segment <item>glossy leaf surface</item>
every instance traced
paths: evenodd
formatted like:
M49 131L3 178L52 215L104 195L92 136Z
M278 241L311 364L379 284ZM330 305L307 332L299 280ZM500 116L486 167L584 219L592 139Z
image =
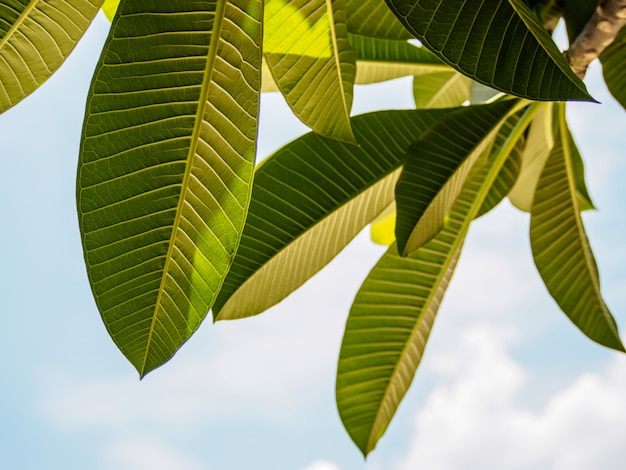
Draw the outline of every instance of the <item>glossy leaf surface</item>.
M534 15L522 0L387 0L388 5L400 20L419 40L444 61L474 80L502 91L526 98L538 100L586 100L590 99L583 84L570 69L557 47Z
M99 10L103 0L13 0L0 4L0 87L0 114L10 108L34 91L51 76L71 52Z
M197 328L215 299L238 245L248 205L254 160L261 61L260 57L262 2L256 0L163 2L123 0L115 18L95 74L89 96L81 146L77 191L79 218L84 251L91 286L105 324L114 341L142 376L167 361Z

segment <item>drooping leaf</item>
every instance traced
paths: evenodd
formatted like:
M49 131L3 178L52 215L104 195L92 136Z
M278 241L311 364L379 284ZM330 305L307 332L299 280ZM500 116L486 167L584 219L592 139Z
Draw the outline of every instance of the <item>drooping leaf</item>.
M365 455L372 451L384 433L396 410L409 387L422 357L437 311L454 270L460 251L460 245L453 254L454 236L442 234L406 259L398 255L396 244L392 245L371 272L359 291L352 306L346 326L339 359L336 388L336 398L339 414L350 437Z
M523 0L386 0L391 9L408 30L441 59L461 72L479 82L505 92L534 100L590 100L589 96L583 83L571 70L555 44Z
M197 328L212 304L236 251L245 220L253 171L260 78L262 1L258 0L235 0L170 2L122 0L99 62L89 95L81 145L77 193L80 228L89 278L103 321L117 345L142 376L167 361Z
M398 40L387 40L355 35L350 35L350 41L356 55L357 65L356 84L369 84L406 76L428 74L443 71L450 72L450 68L424 47L414 45L406 41Z
M624 72L624 65L626 62L626 28L622 27L614 41L610 46L606 48L600 56L603 68L603 74L607 87L615 99L626 109L626 75Z
M359 146L332 140L310 133L288 144L260 165L256 172L249 213L238 252L213 309L214 318L218 320L245 317L260 313L282 300L328 263L355 236L393 202L395 185L407 147L448 110L405 110L378 112L352 118L352 123Z
M412 36L389 9L384 0L346 0L347 14L347 24L349 32L360 35L383 39L410 39Z
M0 102L0 114L15 105L35 90L53 74L71 52L88 27L100 8L102 0L14 0L0 4Z
M356 70L354 55L349 42L345 16L345 0L266 0L264 35L264 56L275 83L296 116L316 133L354 143L354 138L350 125L350 114L353 96L353 88Z
M417 108L443 108L460 106L469 100L472 80L461 74L455 71L445 71L415 76L413 80L413 93L415 104Z
M444 218L457 198L474 163L492 141L507 116L518 104L516 100L507 100L485 105L479 105L460 108L440 121L420 137L408 150L405 164L396 188L397 219L396 228L396 237L400 254L406 256L424 244L439 232L443 225Z
M408 390L420 361L438 309L457 262L467 231L506 160L523 133L535 110L531 108L519 119L506 140L494 155L483 153L474 166L461 193L450 211L448 223L436 237L407 257L399 256L396 245L392 245L370 273L356 296L347 322L340 354L337 378L336 395L339 414L350 436L365 455L371 451L384 433L404 395Z
M587 239L580 213L569 137L566 132L565 109L564 104L558 104L558 119L561 125L557 127L554 146L539 180L532 207L530 235L533 254L537 268L549 292L563 311L582 332L597 343L621 351L625 351L615 321L601 295L599 278L595 260Z

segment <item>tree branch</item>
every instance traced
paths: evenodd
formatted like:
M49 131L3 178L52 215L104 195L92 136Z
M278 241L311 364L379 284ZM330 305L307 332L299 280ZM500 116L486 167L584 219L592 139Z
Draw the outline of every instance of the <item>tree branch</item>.
M575 73L582 79L585 75L587 69L591 61L597 58L607 46L613 42L618 32L626 22L626 0L603 0L582 31L564 54L565 57Z

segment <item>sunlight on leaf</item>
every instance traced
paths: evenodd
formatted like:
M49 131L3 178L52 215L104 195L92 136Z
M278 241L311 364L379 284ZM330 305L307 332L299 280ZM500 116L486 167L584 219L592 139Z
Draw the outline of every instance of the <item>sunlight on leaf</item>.
M259 166L256 172L249 213L238 252L213 309L216 320L240 318L258 314L282 300L327 264L365 227L387 209L394 199L394 189L407 148L436 121L451 111L447 110L405 110L377 112L354 117L352 121L359 147L310 133L283 147Z
M233 259L245 221L253 174L260 79L261 0L222 0L215 2L124 1L120 4L92 82L82 137L77 190L79 222L90 283L104 322L116 344L142 376L166 362L198 327L212 304Z
M354 142L350 121L356 67L354 54L350 46L345 21L345 0L266 0L264 38L264 56L275 83L296 116L315 132L347 142Z

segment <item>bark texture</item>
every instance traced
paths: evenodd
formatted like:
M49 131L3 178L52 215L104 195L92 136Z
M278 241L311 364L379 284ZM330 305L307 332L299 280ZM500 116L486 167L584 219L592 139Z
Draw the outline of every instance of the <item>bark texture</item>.
M600 55L605 48L613 42L618 32L626 22L626 0L603 0L597 8L583 30L569 48L564 54L573 71L582 79L585 75L587 69L590 63Z

